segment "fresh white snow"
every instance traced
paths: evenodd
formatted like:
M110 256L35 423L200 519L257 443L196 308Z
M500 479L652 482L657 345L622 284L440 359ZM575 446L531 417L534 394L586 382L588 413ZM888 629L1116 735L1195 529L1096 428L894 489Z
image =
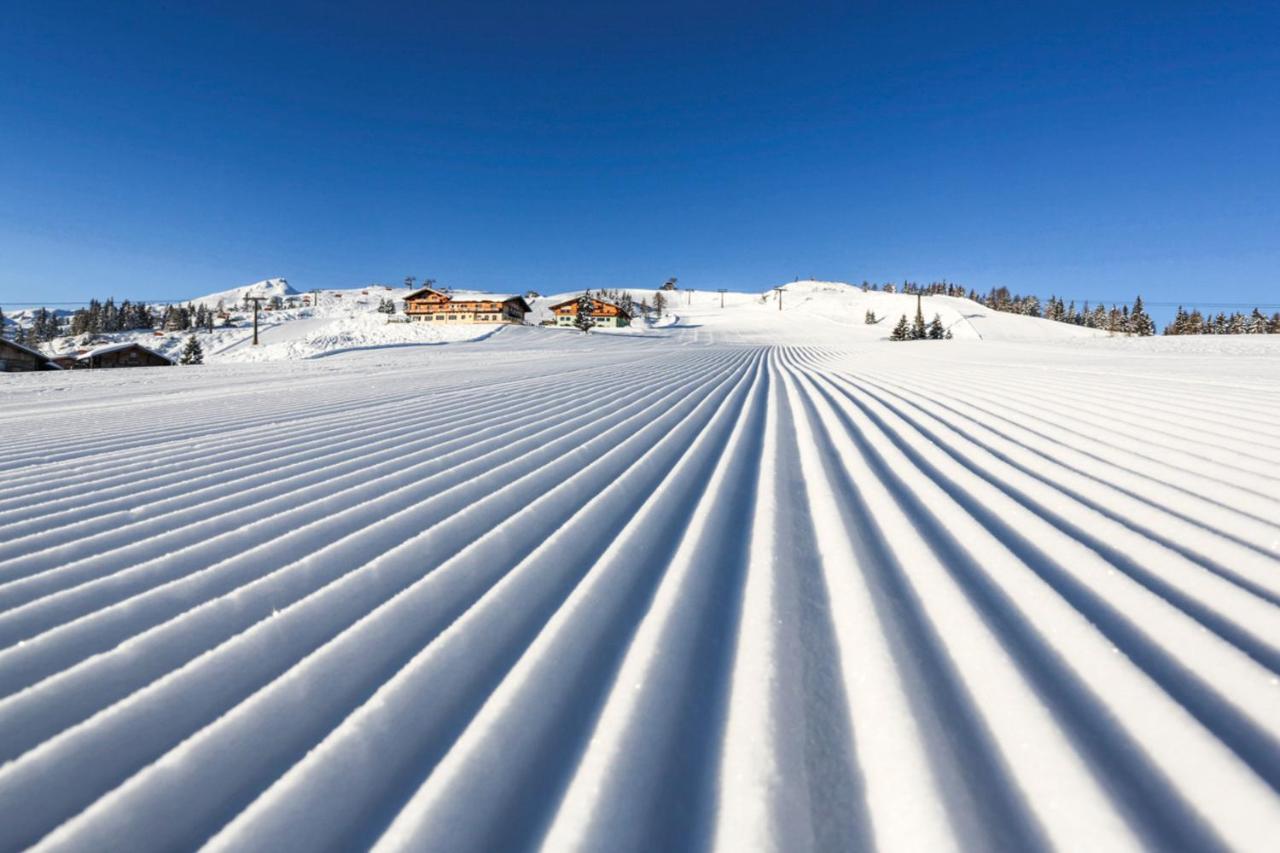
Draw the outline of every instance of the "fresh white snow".
M238 328L209 347L205 366L0 375L0 809L0 849L520 849L1274 849L1280 817L1280 336L1133 339L990 311L965 300L925 297L956 339L892 344L883 338L916 297L801 281L772 294L672 293L669 317L610 332L386 323L375 288L272 315L254 349Z

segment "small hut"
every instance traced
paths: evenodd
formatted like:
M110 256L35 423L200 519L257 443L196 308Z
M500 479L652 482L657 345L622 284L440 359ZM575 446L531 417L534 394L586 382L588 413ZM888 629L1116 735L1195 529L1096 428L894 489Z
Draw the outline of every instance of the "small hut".
M62 369L47 356L39 351L5 339L0 339L0 373L7 372L24 372L44 370L55 370Z
M76 363L76 368L112 368L158 366L172 366L174 361L134 342L124 342L96 348L79 357Z

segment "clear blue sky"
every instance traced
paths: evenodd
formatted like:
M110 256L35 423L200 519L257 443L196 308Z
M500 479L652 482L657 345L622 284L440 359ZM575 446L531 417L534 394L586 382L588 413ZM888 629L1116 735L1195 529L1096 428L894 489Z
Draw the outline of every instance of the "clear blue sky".
M629 3L76 2L9 0L0 35L0 302L61 302L104 296L168 299L284 275L297 287L348 286L427 275L457 286L502 289L657 284L672 274L692 288L760 289L799 276L854 280L948 280L1070 297L1280 303L1280 12L1276 4L958 3Z

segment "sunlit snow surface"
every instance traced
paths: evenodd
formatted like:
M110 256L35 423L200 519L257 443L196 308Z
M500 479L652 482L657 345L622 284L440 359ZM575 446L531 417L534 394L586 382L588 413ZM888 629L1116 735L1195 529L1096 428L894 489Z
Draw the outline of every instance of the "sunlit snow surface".
M856 298L811 284L774 301L696 293L659 326L606 334L510 327L477 342L382 345L311 360L0 376L0 848L337 850L676 849L1274 849L1280 822L1280 338L1120 340L957 305L953 342L885 343ZM870 294L891 314L915 309L912 297Z

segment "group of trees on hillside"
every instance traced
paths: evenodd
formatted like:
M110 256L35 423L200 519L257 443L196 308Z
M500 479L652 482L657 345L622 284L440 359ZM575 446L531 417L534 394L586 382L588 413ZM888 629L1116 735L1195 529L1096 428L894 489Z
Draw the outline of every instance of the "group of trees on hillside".
M1046 304L1036 295L1013 294L1007 287L994 287L985 294L945 280L922 285L907 280L900 284L888 283L881 285L864 281L861 286L864 291L929 295L942 295L970 299L992 310L1046 319L1119 333L1146 335L1155 334L1155 325L1145 310L1140 295L1131 307L1116 305L1108 307L1101 304L1091 307L1087 301L1079 311L1074 301L1067 303L1052 295Z
M946 281L932 282L926 285L920 285L919 283L905 280L900 284L890 282L882 284L870 282L865 280L860 285L863 292L874 291L889 293L902 293L912 295L918 294L925 295L943 295L956 297L977 299L977 294L973 291L967 291L963 286Z
M973 294L969 297L993 310L1035 317L1091 328L1103 329L1113 333L1146 336L1155 335L1155 325L1145 308L1140 294L1131 306L1114 304L1109 307L1101 303L1091 307L1087 300L1079 311L1074 301L1066 302L1052 294L1044 305L1037 296L1013 294L1005 287L992 288L985 296Z
M1092 307L1086 301L1078 311L1074 301L1067 302L1053 295L1043 307L1037 297L1011 294L1006 288L993 288L986 296L970 296L993 310L1022 314L1122 334L1149 336L1156 334L1156 328L1139 295L1131 307L1099 304ZM1280 311L1268 317L1256 306L1249 314L1240 313L1209 315L1192 308L1189 312L1180 306L1176 316L1161 332L1166 335L1207 334L1280 334Z
M1236 311L1229 315L1219 312L1216 316L1202 315L1200 311L1195 309L1189 312L1180 306L1174 319L1163 330L1163 335L1230 334L1280 334L1280 312L1276 312L1269 318L1264 315L1256 306L1248 316Z
M941 320L940 315L936 313L930 322L926 325L921 307L918 303L914 320L909 323L906 314L902 315L900 319L890 334L890 340L895 341L918 340L950 340L952 336L950 330L946 329ZM870 324L878 322L875 318L873 312L867 311L866 322Z
M125 300L118 304L111 298L102 301L95 299L68 315L40 307L33 311L27 324L15 324L11 336L16 342L31 345L46 343L59 337L156 329L175 331L213 330L219 309L208 309L204 304L167 305L158 310L144 303ZM0 331L4 324L0 320Z

